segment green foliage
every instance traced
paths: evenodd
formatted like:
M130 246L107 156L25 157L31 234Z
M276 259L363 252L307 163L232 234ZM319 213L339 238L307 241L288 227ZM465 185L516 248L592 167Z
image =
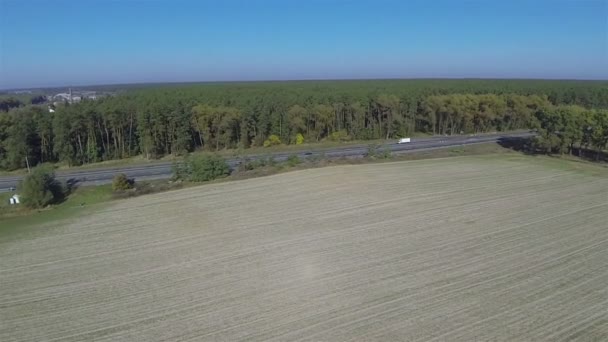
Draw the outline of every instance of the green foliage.
M340 130L330 134L329 139L332 141L347 141L351 140L351 138L346 130Z
M278 165L275 159L271 155L266 157L261 157L257 159L253 160L246 159L240 163L239 167L239 171L249 171L266 167L274 167Z
M385 146L386 147L382 147L381 145L374 144L372 144L368 146L367 152L365 156L368 158L373 159L390 159L393 157L392 152L389 147Z
M393 157L392 152L386 145L380 152L379 157L383 159L390 159Z
M209 151L255 146L270 146L284 142L299 144L305 141L357 139L384 139L410 135L416 132L432 134L458 134L531 128L539 111L552 111L558 107L578 106L586 111L608 109L608 81L442 80L377 80L373 81L336 81L204 84L132 88L115 96L72 104L59 104L51 114L45 105L32 105L42 100L29 95L25 98L0 98L3 104L0 109L0 167L4 169L24 168L26 158L32 166L47 162L59 162L70 165L78 165L139 155L149 158L185 154L200 148ZM558 143L557 150L565 151L572 150L571 140L597 150L603 145L604 129L603 114L594 114L585 119L592 128L588 131L572 130ZM564 126L574 127L577 123Z
M299 145L303 144L305 140L304 136L300 133L299 132L296 136L295 140L295 144L298 145Z
M282 144L280 138L276 135L270 135L268 139L264 141L263 145L264 147L268 147L278 145Z
M189 157L185 159L183 163L174 168L174 179L179 179L194 182L203 182L225 177L230 174L230 170L229 166L224 159L216 155L203 155L201 156Z
M174 190L180 189L184 187L184 183L178 182L145 182L138 182L137 187L130 191L123 191L113 192L112 195L113 198L118 199L136 197L149 194Z
M380 152L379 150L380 146L376 144L371 144L369 145L368 145L366 154L365 156L369 158L375 158L379 156Z
M322 153L317 153L312 155L305 159L309 163L315 164L320 162L326 159L326 157L325 153L321 152Z
M600 153L608 147L608 111L604 110L590 110L577 106L556 106L543 110L539 110L535 115L534 126L538 133L533 142L533 148L538 151L545 153L557 153L561 154L568 153L572 154L576 148L580 154L583 148L593 148L597 151L596 158L599 158Z
M293 154L289 156L288 157L286 161L287 165L291 167L294 167L300 164L301 162L300 157L299 159L298 155Z
M4 98L0 98L0 111L4 111L5 112L13 108L17 108L23 105L23 103L19 100L13 97L6 97Z
M265 158L261 158L257 160L257 162L260 167L269 166L275 166L278 164L276 160L275 160L273 156L268 156Z
M135 183L133 179L129 179L124 173L120 173L115 175L112 182L112 189L115 193L116 192L124 191L132 189L134 187Z
M18 190L24 205L30 208L42 208L48 205L57 203L63 199L64 195L61 184L56 180L52 168L42 165L32 169L31 173L27 175L19 185Z

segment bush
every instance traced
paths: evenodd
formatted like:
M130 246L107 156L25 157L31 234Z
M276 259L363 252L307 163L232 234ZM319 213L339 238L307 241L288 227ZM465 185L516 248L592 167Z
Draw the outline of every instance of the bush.
M378 156L379 152L379 146L374 144L369 144L368 147L367 152L365 156L369 158L374 158Z
M277 166L278 162L275 160L273 156L269 156L265 159L261 159L261 161L263 164L263 166Z
M295 143L296 145L300 145L304 143L305 140L303 135L300 133L298 133L295 138Z
M50 167L44 166L39 166L34 168L33 168L31 173L27 175L19 185L19 192L21 196L22 203L29 208L40 208L62 201L64 194L61 184L55 179L54 171Z
M390 159L393 157L392 152L388 146L385 146L381 151L379 157L385 159Z
M116 199L121 199L135 197L155 193L162 192L179 189L183 188L183 183L170 182L166 183L153 183L143 181L145 182L138 182L136 187L131 191L127 191L113 192L112 197Z
M339 130L341 131L337 131L330 134L329 139L329 140L334 141L347 141L351 140L351 138L345 130Z
M133 179L129 179L124 173L120 173L115 175L112 182L112 190L115 192L121 191L125 191L133 188L135 183Z
M174 179L178 179L196 182L203 182L225 177L230 174L230 170L229 166L223 158L215 155L204 155L185 159L182 165L174 165Z
M239 162L237 168L239 172L250 171L254 169L255 167L254 163L248 159L244 159Z
M289 155L286 161L287 163L290 167L294 167L301 163L301 162L300 158L296 155Z
M261 157L254 160L246 159L240 162L238 166L238 171L241 172L251 171L257 169L269 167L274 167L278 165L277 161L275 160L273 156L269 156L265 157Z
M263 145L264 147L268 147L278 145L282 144L280 138L276 135L270 135L268 139L264 141Z

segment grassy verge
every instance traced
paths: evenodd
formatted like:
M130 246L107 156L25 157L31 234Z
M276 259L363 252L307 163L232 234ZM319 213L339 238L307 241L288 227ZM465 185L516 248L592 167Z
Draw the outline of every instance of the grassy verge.
M66 219L78 215L83 215L100 206L112 199L112 193L110 185L104 185L93 187L84 187L76 189L64 202L44 209L36 210L28 209L21 206L14 206L8 205L8 198L11 194L2 194L0 208L0 233L6 233L15 229L35 226L52 221Z
M608 176L608 165L593 163L582 160L576 160L546 156L528 156L493 143L420 151L400 155L380 154L372 157L358 158L343 158L335 159L315 158L302 160L294 156L285 162L277 163L271 160L257 162L238 168L230 176L210 182L215 183L260 177L297 170L330 166L417 160L437 158L449 158L465 156L506 161L515 161L520 162L525 159L531 162L540 163L545 166L554 169L568 171L575 171L594 176ZM83 215L115 199L121 199L200 185L205 183L192 183L184 182L178 183L166 181L136 182L136 189L118 194L112 192L110 185L77 188L63 203L44 210L31 210L7 205L9 194L0 194L0 233L14 229L34 226L51 221L65 219L78 215Z

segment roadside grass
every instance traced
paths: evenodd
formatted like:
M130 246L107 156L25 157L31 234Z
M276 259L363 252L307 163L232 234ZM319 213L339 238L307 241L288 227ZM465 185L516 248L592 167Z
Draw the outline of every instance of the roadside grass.
M89 212L111 201L189 187L268 176L293 171L332 166L409 161L440 158L479 158L488 160L535 163L554 170L571 171L593 176L608 177L608 165L589 162L584 160L540 155L529 155L506 148L494 143L486 143L472 145L420 151L403 154L394 154L360 158L348 158L328 159L320 157L298 160L291 158L284 162L278 163L271 160L239 168L227 177L204 183L174 182L164 180L136 182L135 189L117 193L113 192L110 185L83 187L77 188L63 203L41 210L31 210L16 206L8 206L8 198L12 195L7 193L0 194L0 234L17 229L22 229L36 226L53 221L72 218L77 215L85 215Z
M72 193L67 196L66 200L58 204L42 209L30 209L26 208L21 205L9 205L8 200L12 195L12 193L0 193L0 235L13 231L16 229L22 229L60 220L69 219L78 216L82 216L100 208L114 200L122 199L178 189L200 185L202 183L176 182L169 182L162 180L148 181L136 182L134 190L120 192L114 192L110 184L95 186L85 186L76 188Z
M102 186L81 187L74 190L62 203L42 209L35 210L25 208L20 205L8 205L8 198L13 195L4 193L0 196L1 201L0 208L0 234L10 233L12 230L35 226L52 221L67 219L79 215L83 215L95 209L112 198L111 185L100 185Z

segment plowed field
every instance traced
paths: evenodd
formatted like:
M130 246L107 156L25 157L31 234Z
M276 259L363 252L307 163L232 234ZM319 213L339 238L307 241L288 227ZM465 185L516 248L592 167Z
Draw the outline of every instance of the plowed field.
M608 177L549 166L537 158L462 158L334 167L293 172L264 178L215 184L116 202L86 217L48 224L17 239L0 237L0 341L184 341L217 340L289 341L302 339L319 341L394 340L468 341L479 340L537 341L608 340Z

